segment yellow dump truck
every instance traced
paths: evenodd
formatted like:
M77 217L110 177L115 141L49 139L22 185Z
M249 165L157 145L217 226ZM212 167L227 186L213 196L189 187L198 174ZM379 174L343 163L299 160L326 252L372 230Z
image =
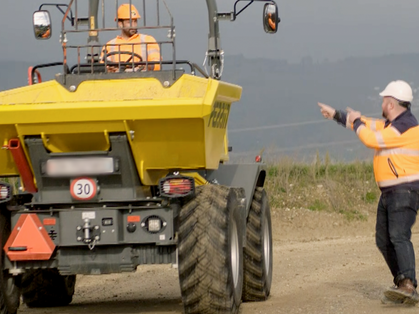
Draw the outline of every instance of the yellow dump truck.
M264 186L266 171L263 163L235 164L229 162L229 148L227 128L231 105L241 99L242 87L220 80L224 64L218 20L233 20L253 2L263 2L263 25L266 33L275 33L279 22L275 1L237 0L231 13L219 13L214 0L206 0L209 14L209 42L206 69L202 69L193 62L175 59L175 29L172 17L164 1L154 0L153 18L148 17L145 1L123 3L105 0L88 0L87 14L77 9L77 0L70 0L68 4L42 4L33 16L34 34L37 39L46 40L53 36L50 13L44 8L54 6L63 13L60 37L64 61L37 65L29 69L28 86L0 92L0 177L17 177L18 185L0 181L0 229L1 235L0 310L2 314L16 313L21 299L30 307L63 306L72 302L77 274L95 275L135 271L138 264L172 264L177 266L185 313L237 313L241 302L264 300L269 296L272 277L272 245L270 209ZM53 80L42 82L42 68L58 67L59 71ZM167 33L164 40L139 35L150 30L161 30ZM119 32L117 39L107 44L99 41L100 36L111 31ZM88 43L76 44L71 38L86 34ZM237 2L246 2L244 8L237 10ZM166 12L169 21L164 24L162 10ZM104 22L111 17L111 23Z

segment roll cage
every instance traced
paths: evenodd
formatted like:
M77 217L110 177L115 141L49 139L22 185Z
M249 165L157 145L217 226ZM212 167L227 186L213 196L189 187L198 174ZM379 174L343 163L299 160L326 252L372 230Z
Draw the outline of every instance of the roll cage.
M31 68L29 72L29 82L37 82L38 69L55 66L63 66L63 71L55 77L61 84L71 91L75 91L79 83L88 79L100 79L109 78L106 74L112 75L112 78L141 77L157 77L165 87L171 86L184 72L183 66L189 67L192 75L200 74L206 78L221 79L224 63L224 52L221 47L219 24L219 20L226 20L235 21L239 14L255 2L264 2L263 18L265 33L276 33L279 21L277 6L273 0L236 0L232 11L227 13L218 12L216 0L206 0L208 11L209 26L208 47L204 63L205 69L190 61L176 59L175 34L174 20L165 0L129 0L125 1L111 0L88 0L88 17L83 17L79 14L80 0L69 0L69 4L44 3L40 6L38 11L34 12L34 25L35 37L42 40L50 38L52 32L50 14L44 7L56 7L63 15L61 23L60 41L63 49L63 61L37 65ZM135 45L150 45L150 42L127 44L132 46L131 56L126 60L121 60L120 54L128 54L120 49L122 44L114 44L116 50L119 57L117 62L109 62L108 57L108 52L104 50L104 44L99 42L99 34L112 31L120 31L116 17L114 26L106 22L109 15L105 9L111 8L115 15L121 3L127 3L135 6L142 11L141 18L142 25L137 25L136 29L140 32L154 31L167 32L167 40L156 40L161 54L165 53L165 58L158 61L149 61L147 55L140 57L134 53ZM87 44L70 44L69 36L78 36L82 33L87 33ZM154 2L153 12L151 18L149 14L149 2ZM149 71L151 65L159 65L159 71ZM130 15L130 27L122 29L133 29L132 18ZM247 3L242 8L238 8L239 2ZM66 22L71 25L72 30L67 28ZM72 60L75 65L68 65ZM109 71L112 67L117 70ZM150 19L155 23L149 23ZM114 6L109 4L113 2Z

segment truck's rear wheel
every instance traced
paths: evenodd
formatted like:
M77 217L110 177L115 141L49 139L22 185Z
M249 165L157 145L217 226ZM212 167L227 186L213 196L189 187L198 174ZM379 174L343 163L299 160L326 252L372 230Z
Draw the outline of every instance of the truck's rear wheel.
M37 269L24 274L22 280L22 292L23 302L29 307L44 307L65 306L71 303L74 292L76 277L75 275L67 276L63 276L59 274L58 270L54 269Z
M234 204L237 197L233 190L226 187L211 185L197 186L196 197L183 207L180 213L179 242L179 272L180 284L185 313L237 313L240 305L243 281L243 238L242 227L240 223L240 212Z
M259 301L266 300L270 293L272 278L272 228L270 211L267 194L263 188L259 187L255 191L248 217L246 231L246 246L244 249L244 274L243 293L242 297L243 301Z
M5 257L3 248L10 234L11 227L10 222L10 218L6 208L0 207L0 227L1 237L0 260L1 264L0 273L0 314L15 314L20 304L20 300L19 277L11 276L7 270L3 270L4 260Z

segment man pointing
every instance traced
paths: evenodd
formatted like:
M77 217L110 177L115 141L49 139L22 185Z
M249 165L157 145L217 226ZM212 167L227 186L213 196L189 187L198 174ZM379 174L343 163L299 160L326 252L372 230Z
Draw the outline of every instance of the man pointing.
M416 290L417 284L415 270L415 255L413 246L411 242L411 229L416 219L417 210L419 206L419 128L417 120L410 110L413 94L412 90L408 83L398 80L388 84L384 91L379 94L382 98L382 120L373 119L362 116L360 112L348 108L346 112L337 110L325 104L318 103L325 118L334 120L338 123L354 130L364 145L375 150L374 161L374 175L381 192L377 210L376 233L376 243L386 262L393 276L395 286L385 291L383 301L388 302L414 304L419 303L419 297Z

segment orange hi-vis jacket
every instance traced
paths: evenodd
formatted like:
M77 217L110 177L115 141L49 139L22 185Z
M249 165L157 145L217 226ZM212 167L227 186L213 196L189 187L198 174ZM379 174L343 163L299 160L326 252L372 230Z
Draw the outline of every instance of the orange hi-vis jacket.
M375 150L373 164L375 179L379 187L383 191L404 187L408 188L419 189L419 128L417 120L408 109L392 121L367 118L356 119L352 127L364 145ZM346 119L346 115L342 113L342 118Z
M161 59L159 46L156 41L152 36L141 34L136 34L127 39L123 39L120 35L110 41L106 44L102 53L102 60L104 63L104 56L106 48L107 53L118 52L118 51L131 53L133 52L141 56L142 60L137 60L136 56L133 59L131 54L115 54L107 57L107 61L114 62L127 62L127 60L135 62L146 61L160 61ZM154 64L154 70L160 70L160 64Z

